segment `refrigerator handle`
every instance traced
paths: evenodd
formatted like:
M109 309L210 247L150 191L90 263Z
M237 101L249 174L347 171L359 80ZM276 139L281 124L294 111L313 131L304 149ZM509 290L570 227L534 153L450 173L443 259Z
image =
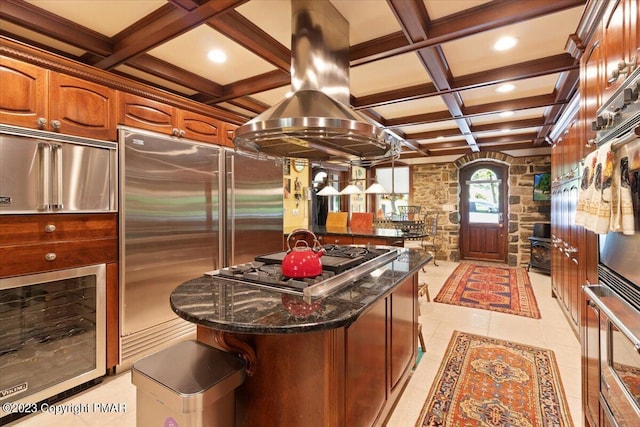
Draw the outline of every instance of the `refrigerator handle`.
M230 247L230 265L235 265L235 223L235 210L236 204L235 195L236 191L235 184L235 159L232 155L230 158L230 174L229 172L230 188L231 187L229 204L230 208L228 211L227 223L229 224L230 232L230 240L231 238Z
M41 141L37 146L40 177L38 196L38 210L42 211L46 211L50 210L50 200L51 196L50 192L51 188L50 177L51 179L50 164L50 144Z
M63 194L62 196L63 188L62 163L62 146L58 144L52 144L52 153L53 175L53 180L54 182L52 194L53 205L50 207L54 210L63 210Z

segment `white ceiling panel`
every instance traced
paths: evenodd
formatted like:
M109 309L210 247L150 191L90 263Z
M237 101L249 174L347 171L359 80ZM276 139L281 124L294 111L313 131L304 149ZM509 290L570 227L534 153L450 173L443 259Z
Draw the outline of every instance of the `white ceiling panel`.
M91 29L105 36L112 37L121 31L169 2L162 0L125 1L101 0L27 0L27 2Z
M201 25L196 28L149 51L150 55L171 63L178 63L183 68L204 78L210 79L222 85L250 77L256 74L266 73L276 68L271 64L224 36L207 25ZM227 53L228 61L222 64L215 64L207 59L207 53L213 49L219 49Z
M440 97L433 96L416 100L402 102L376 107L373 110L385 117L389 119L414 115L424 113L443 111L446 111L446 106Z
M331 0L336 8L345 18L349 22L350 32L350 45L354 45L393 33L401 31L399 24L385 1L377 0Z
M463 102L465 106L471 106L485 104L491 102L497 102L517 99L530 97L538 95L546 95L553 94L559 74L550 74L548 75L519 81L509 82L516 87L513 91L505 93L496 92L499 85L493 85L475 89L466 90L460 92Z
M583 8L574 8L564 11L493 30L487 31L478 34L442 44L442 48L453 74L459 76L507 66L512 64L563 53L568 36L566 28L576 28ZM492 46L501 37L508 35L514 37L518 40L518 44L511 50L499 52L493 50Z
M357 96L362 96L415 85L429 83L430 80L418 58L415 53L409 53L378 61L350 68L350 90L352 95Z
M437 131L458 129L455 122L453 120L449 121L444 121L414 125L410 126L404 126L397 128L407 134L412 134L424 132L433 132Z
M423 0L423 2L429 15L430 19L434 20L471 8L481 5L481 4L489 2L491 0L457 0L453 1L441 0Z
M243 4L236 9L241 14L280 43L291 50L291 0L269 0L267 1L250 1Z
M474 116L470 118L472 125L477 125L501 123L510 122L515 120L519 120L535 118L540 118L544 116L544 112L545 108L531 108L533 109L516 110L512 116L506 117L502 117L498 114L490 114Z

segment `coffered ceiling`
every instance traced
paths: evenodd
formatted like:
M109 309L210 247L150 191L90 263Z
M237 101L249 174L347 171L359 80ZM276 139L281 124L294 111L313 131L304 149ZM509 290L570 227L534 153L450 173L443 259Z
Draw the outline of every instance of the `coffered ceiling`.
M579 57L568 49L580 24L586 0L330 0L350 24L350 77L351 105L403 138L402 159L408 163L453 159L475 151L501 151L515 156L550 153L550 134L577 91ZM2 0L0 7L0 34L80 61L234 113L239 125L281 100L290 90L291 0ZM492 47L499 38L509 35L518 42L511 50L497 51ZM226 52L227 61L218 65L206 57L212 48ZM515 86L509 93L497 91L504 82Z

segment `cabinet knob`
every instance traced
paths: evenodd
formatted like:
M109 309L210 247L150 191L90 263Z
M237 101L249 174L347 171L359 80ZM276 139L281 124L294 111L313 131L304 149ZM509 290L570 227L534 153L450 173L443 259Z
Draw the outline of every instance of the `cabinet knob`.
M44 228L45 232L50 233L55 231L56 230L56 226L53 224L47 224Z
M57 256L56 253L47 253L45 256L45 260L48 261L53 261L55 260Z
M56 130L59 130L61 126L61 122L58 120L52 120L50 123L52 128Z
M37 119L37 124L39 129L44 129L47 123L47 119L43 117L41 117Z
M185 133L185 131L181 129L179 132L179 136L182 137L184 137Z

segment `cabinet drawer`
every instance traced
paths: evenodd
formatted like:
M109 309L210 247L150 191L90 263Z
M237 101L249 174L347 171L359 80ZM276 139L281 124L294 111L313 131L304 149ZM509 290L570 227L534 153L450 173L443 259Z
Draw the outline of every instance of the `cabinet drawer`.
M0 245L20 245L34 243L55 242L85 239L96 239L117 237L117 214L112 213L108 214L53 214L31 215L0 215Z
M82 241L45 243L29 245L11 246L0 246L0 258L2 262L0 266L0 277L19 275L102 263L117 262L117 238L112 238Z

